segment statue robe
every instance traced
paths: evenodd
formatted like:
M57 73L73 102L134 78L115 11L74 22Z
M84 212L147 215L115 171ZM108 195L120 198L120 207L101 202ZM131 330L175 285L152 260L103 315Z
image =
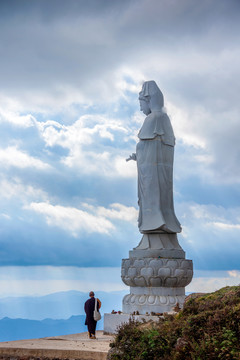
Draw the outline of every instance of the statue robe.
M164 232L173 233L177 233L181 232L181 227L179 222L175 215L173 201L173 165L175 138L169 117L161 111L152 111L146 118L138 134L139 140L137 145L136 154L138 173L138 190L139 212L138 225L141 233L159 233Z

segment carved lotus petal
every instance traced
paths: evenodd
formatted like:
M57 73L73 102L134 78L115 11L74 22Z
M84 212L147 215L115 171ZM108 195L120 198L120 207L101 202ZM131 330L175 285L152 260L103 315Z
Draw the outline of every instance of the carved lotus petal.
M131 286L132 286L132 279L130 277L126 276L121 278L123 279L122 280L126 285Z
M149 276L153 275L153 269L150 267L146 267L148 268L142 268L140 273L141 273L142 276Z
M122 267L128 268L128 266L129 268L131 264L129 259L123 259L122 262Z
M168 278L166 279L165 280L165 286L170 287L175 287L177 284L177 278Z
M131 295L130 302L132 303L136 302L135 301L136 296L135 295Z
M177 268L178 266L178 264L176 260L168 260L167 263L167 267L173 268Z
M186 271L187 270L180 269L176 269L174 273L175 276L179 277L183 277L185 275Z
M185 278L180 278L178 284L179 287L184 287L190 283L190 280L188 278L184 277Z
M169 303L173 305L175 305L177 301L176 297L174 296L169 296Z
M144 304L146 301L146 295L141 295L138 300L140 304Z
M132 294L128 294L126 295L125 295L123 299L123 303L125 304L129 303L129 302L131 295Z
M129 277L134 276L137 274L137 269L134 267L129 267L128 271L128 275Z
M125 267L124 269L122 266L121 271L121 275L122 277L126 275Z
M145 277L140 276L142 277L136 277L134 278L135 286L146 286L146 282L144 278Z
M157 296L151 295L148 297L148 303L152 305L153 304L155 303L156 297Z
M157 268L161 267L163 263L161 259L153 259L155 260L151 260L149 263L149 266L152 267Z
M193 274L193 270L187 270L187 277L192 278Z
M189 269L190 268L191 270L192 266L192 263L191 262L187 260L183 260L181 264L181 268Z
M151 277L149 280L151 286L156 287L162 286L162 279L159 277Z
M167 304L168 300L169 299L165 296L160 296L160 303L163 304Z
M134 261L133 265L138 268L140 268L144 266L145 264L144 260L142 260L138 259Z
M158 271L158 275L162 277L166 277L170 276L171 272L170 268L160 268Z

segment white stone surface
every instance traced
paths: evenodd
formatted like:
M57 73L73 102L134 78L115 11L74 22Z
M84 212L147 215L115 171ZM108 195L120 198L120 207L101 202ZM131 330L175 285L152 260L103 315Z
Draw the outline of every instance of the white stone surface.
M128 259L123 259L122 262L122 275L121 273L122 281L127 285L133 287L135 286L140 287L171 287L185 287L191 282L193 274L192 260L180 259L150 258L130 258Z
M124 283L130 287L130 293L123 298L122 309L124 313L132 313L137 310L140 314L144 314L153 312L158 313L170 312L177 303L182 307L185 299L185 287L192 281L193 271L192 261L187 259L159 258L135 258L131 257L128 259L122 259L122 279Z
M181 247L178 241L177 234L159 233L147 233L149 234L144 234L138 246L129 252L129 257L141 258L148 257L174 258L185 259L185 253Z
M104 314L104 333L109 334L113 334L117 332L117 328L124 323L128 323L130 318L132 318L138 321L148 321L152 320L156 322L159 320L159 316L143 315L133 315L125 313L119 314L113 314L108 313Z
M181 232L181 227L179 222L175 215L173 201L173 164L175 139L171 123L169 117L163 110L164 102L162 93L154 81L148 81L143 84L142 90L139 94L140 106L141 111L147 116L138 134L139 140L136 150L136 154L132 154L127 160L136 160L138 171L138 194L139 212L138 225L141 233L157 232L173 233L177 233Z
M173 307L178 304L182 308L185 297L185 287L191 282L193 275L193 268L192 261L185 259L185 253L178 242L177 233L181 232L181 226L174 212L173 195L173 164L175 139L171 123L169 118L163 109L164 103L163 95L155 81L148 81L143 84L142 90L139 94L140 108L146 116L138 135L139 139L136 150L127 160L137 160L138 178L138 198L139 210L138 227L143 236L138 246L129 252L129 259L122 259L122 281L130 287L130 293L123 298L123 312L130 314L137 311L141 314L171 312Z
M123 312L134 313L132 312L137 311L141 314L146 314L146 312L151 313L151 312L160 313L170 312L173 311L173 307L178 304L182 309L185 299L185 295L152 295L144 294L144 289L141 294L134 294L130 293L123 298L122 306Z
M185 295L185 288L183 287L178 287L173 288L167 287L130 287L130 290L131 294L138 295L144 294L147 295L167 296L183 295Z

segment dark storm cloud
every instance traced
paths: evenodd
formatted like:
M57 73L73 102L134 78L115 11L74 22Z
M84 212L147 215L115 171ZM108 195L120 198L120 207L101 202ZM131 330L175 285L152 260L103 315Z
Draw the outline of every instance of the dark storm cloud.
M115 0L105 0L107 1L91 0L87 1L83 0L72 0L68 1L60 0L19 0L2 0L0 4L1 14L0 12L0 17L4 17L7 16L11 17L15 14L27 17L31 14L41 17L41 19L46 20L51 20L56 18L77 17L81 14L90 16L89 15L93 13L97 13L100 15L104 14L110 8L118 10L126 6L126 3L131 3L131 0L124 0L120 2Z
M33 91L36 97L46 96L57 97L66 92L69 85L69 92L75 88L84 96L101 96L105 93L109 94L114 88L115 72L124 64L136 65L144 60L146 68L148 59L159 57L160 64L165 51L178 55L180 49L195 47L199 50L207 49L211 52L224 46L230 46L237 38L239 31L239 1L203 1L198 3L188 0L180 1L158 1L154 0L128 1L59 1L1 1L1 49L1 88L5 95L13 95L22 99L27 103L27 98ZM37 101L30 96L30 101Z

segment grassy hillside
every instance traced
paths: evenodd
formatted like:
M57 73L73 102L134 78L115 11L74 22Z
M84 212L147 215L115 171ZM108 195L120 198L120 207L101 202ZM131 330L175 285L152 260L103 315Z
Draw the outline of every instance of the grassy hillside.
M138 323L133 320L119 328L108 357L109 360L127 360L131 359L138 360L142 359L147 360L217 360L240 359L240 286L232 286L223 288L215 292L187 299L183 310L175 315L166 315L164 319L159 319L159 323Z

